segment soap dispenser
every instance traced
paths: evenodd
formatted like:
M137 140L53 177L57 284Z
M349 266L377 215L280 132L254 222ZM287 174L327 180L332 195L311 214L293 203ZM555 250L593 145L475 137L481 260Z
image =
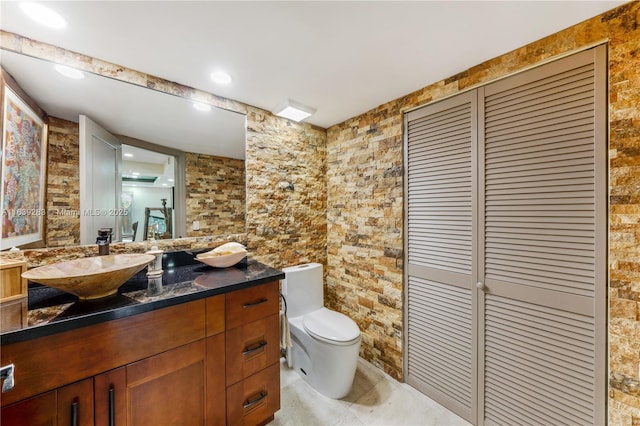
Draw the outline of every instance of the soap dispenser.
M162 293L163 289L162 284L163 269L162 268L162 260L163 250L160 250L156 244L155 239L150 240L151 248L146 253L154 256L155 258L149 265L147 274L148 281L148 285L146 293L147 296L156 296Z

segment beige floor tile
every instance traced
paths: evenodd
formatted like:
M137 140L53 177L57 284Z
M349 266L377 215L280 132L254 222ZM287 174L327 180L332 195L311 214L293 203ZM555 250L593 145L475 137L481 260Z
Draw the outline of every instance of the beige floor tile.
M398 382L366 361L360 358L351 392L345 397L339 400L331 399L317 392L294 371L288 368L285 360L281 364L281 410L277 412L271 426L315 426L334 425L345 426L376 425L416 425L439 426L468 426L468 423L408 385Z

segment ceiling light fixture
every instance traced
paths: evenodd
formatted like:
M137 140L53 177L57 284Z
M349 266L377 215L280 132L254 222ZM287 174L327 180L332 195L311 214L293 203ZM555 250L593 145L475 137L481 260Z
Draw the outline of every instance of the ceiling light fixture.
M200 111L209 111L211 110L211 106L200 102L194 102L193 105L194 108Z
M211 77L214 82L218 84L225 85L227 85L231 83L232 79L230 75L222 71L216 71L211 73Z
M66 25L66 21L58 13L47 7L37 3L27 2L21 2L20 7L24 13L28 15L32 19L43 25L53 28L58 29L64 28Z
M275 115L290 119L294 121L299 122L307 118L316 112L315 109L296 102L294 101L288 100L272 111Z
M124 156L127 157L133 157L133 154L129 153L124 153Z
M84 73L77 69L68 66L57 64L54 68L61 74L66 77L74 79L83 79L84 77Z

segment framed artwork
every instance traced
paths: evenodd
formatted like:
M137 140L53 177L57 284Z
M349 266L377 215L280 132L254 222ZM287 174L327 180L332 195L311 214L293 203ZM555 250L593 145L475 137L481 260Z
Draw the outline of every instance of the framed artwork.
M10 75L1 69L1 89L2 134L0 206L2 215L0 234L0 250L18 246L38 246L44 244L47 211L46 204L47 131L46 116L20 88Z

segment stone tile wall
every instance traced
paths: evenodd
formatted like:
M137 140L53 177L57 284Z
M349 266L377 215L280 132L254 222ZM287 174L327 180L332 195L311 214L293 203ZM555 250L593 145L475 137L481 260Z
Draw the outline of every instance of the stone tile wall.
M246 203L245 194L245 160L213 156L203 154L187 153L185 162L186 188L186 205L187 237L214 235L236 234L245 232L245 207ZM193 230L191 225L195 221L199 221L199 230Z
M326 133L324 129L283 119L258 108L247 107L247 232L250 245L265 263L278 267L283 267L312 262L326 263L326 151Z
M631 2L601 15L474 67L330 128L327 132L327 198L328 244L327 273L328 297L332 308L348 313L357 321L363 331L361 355L396 378L402 377L402 172L402 113L406 110L518 71L556 56L607 41L609 54L610 190L609 220L610 224L609 245L610 282L609 287L609 418L612 425L640 425L640 273L640 89L640 2Z
M48 162L47 173L47 188L46 192L47 202L47 225L46 246L53 247L76 245L80 243L80 220L79 213L80 209L79 156L79 131L78 124L49 116Z

